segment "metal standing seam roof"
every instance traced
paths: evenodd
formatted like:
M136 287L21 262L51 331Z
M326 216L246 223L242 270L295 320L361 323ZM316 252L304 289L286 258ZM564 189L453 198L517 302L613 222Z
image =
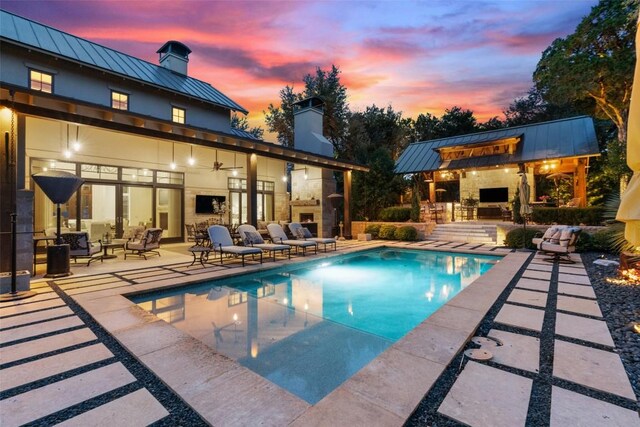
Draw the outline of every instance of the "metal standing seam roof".
M248 113L244 108L206 82L187 76L177 74L163 67L103 46L8 12L0 9L0 37L24 45L44 51L51 54L102 69L115 74L156 86L232 110Z
M396 163L395 172L399 174L413 173L443 169L457 169L519 163L541 160L581 156L594 156L600 154L592 119L586 115L577 117L464 135L414 143L410 144L400 156ZM514 154L492 155L451 160L447 166L442 168L443 162L436 149L444 147L467 146L501 140L507 138L520 138Z

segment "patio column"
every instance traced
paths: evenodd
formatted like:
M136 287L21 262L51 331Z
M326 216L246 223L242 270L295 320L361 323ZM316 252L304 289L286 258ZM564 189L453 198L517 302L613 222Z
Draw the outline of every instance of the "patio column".
M249 154L247 157L247 217L247 222L257 228L257 158L257 154Z
M579 207L586 207L586 195L587 197L586 188L586 158L578 158L576 164L574 171L574 198L580 198Z
M351 213L350 208L351 194L352 174L352 170L344 171L344 200L343 198L344 206L344 214L343 231L343 235L347 238L351 238L352 235L351 230Z

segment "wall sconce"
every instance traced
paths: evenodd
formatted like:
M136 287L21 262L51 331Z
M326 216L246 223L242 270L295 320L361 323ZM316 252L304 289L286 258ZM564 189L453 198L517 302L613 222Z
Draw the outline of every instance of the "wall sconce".
M76 139L74 143L73 144L73 150L76 152L80 151L81 147L81 144L79 138L79 127L80 126L76 125Z

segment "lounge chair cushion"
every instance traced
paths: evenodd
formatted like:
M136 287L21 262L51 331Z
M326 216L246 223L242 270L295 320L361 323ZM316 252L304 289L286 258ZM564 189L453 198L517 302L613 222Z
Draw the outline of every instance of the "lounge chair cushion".
M245 254L258 254L262 252L262 250L258 248L253 247L249 247L235 246L223 246L218 248L214 247L214 250L223 252L224 253L231 253L239 255Z

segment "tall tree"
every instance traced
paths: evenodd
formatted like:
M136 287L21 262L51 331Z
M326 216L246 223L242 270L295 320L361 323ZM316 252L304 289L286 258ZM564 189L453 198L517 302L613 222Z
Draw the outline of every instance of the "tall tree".
M439 120L436 116L434 116L429 113L424 114L420 113L416 119L413 126L414 132L414 136L413 141L424 141L433 139L437 139L439 136L439 132L438 128Z
M293 86L287 86L280 91L280 105L269 104L265 116L268 131L276 133L279 143L288 147L292 147L294 143L294 114L293 104L306 98L314 96L322 98L324 103L323 133L333 144L339 155L344 151L344 140L346 136L348 126L347 117L349 113L346 88L340 81L340 69L333 64L330 70L323 70L318 67L314 74L308 74L303 77L305 89L300 93L295 93Z
M537 88L546 100L559 105L567 101L574 102L589 101L596 116L609 118L616 126L619 140L626 144L626 132L635 58L634 36L636 32L639 0L601 0L581 22L574 33L564 38L557 39L545 50L533 76Z
M445 110L445 114L442 115L439 121L438 128L438 137L442 138L476 132L478 130L477 125L477 121L474 116L472 111L467 109L463 109L457 106Z
M260 126L252 127L251 128L246 117L247 116L238 116L235 112L231 117L231 127L238 130L245 131L251 134L258 139L263 139L264 131Z
M277 134L278 142L282 145L288 147L293 147L294 137L294 127L293 104L303 99L302 96L295 93L293 87L288 85L279 92L280 102L280 106L276 107L271 102L268 107L268 112L264 112L266 124L269 131Z

